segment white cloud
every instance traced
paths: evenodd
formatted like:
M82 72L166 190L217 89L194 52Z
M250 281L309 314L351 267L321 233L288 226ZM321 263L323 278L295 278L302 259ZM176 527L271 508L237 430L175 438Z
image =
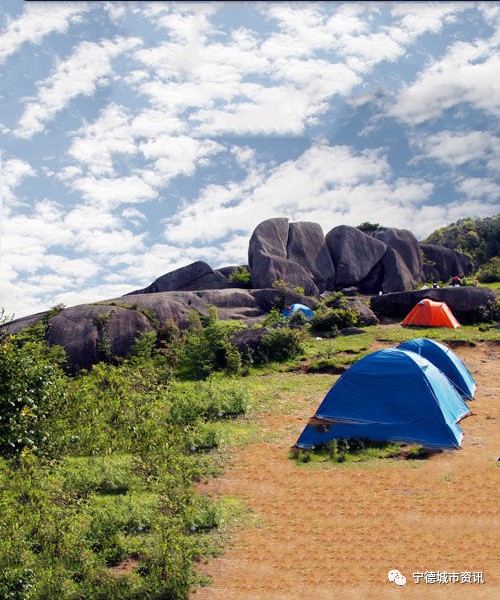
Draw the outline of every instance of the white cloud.
M391 3L391 15L399 19L396 27L391 27L390 32L391 37L396 40L402 42L407 42L425 33L429 32L435 34L439 33L442 29L444 25L455 21L459 13L474 7L474 3L470 2L399 2L395 3Z
M78 190L87 201L95 205L103 204L109 208L119 206L120 204L139 203L155 198L157 194L154 188L144 181L140 176L132 175L133 176L110 178L103 177L97 178L92 176L76 179L72 184L73 189Z
M17 52L24 43L40 44L46 36L52 33L66 33L70 26L81 21L81 15L90 10L91 6L86 2L53 3L49 6L43 2L37 3L26 3L22 14L18 19L9 21L7 26L0 36L0 64L4 63L8 57Z
M485 161L487 167L493 171L497 171L500 166L500 138L486 131L455 132L446 130L439 133L422 138L417 143L427 157L433 158L445 164L455 168L470 162L480 160Z
M356 225L365 220L383 221L387 226L404 226L414 221L413 211L425 203L434 190L431 183L415 179L395 179L384 156L375 151L355 152L351 147L322 144L309 149L296 160L290 160L265 172L263 167L253 169L246 180L240 183L234 182L225 186L208 186L203 190L197 201L186 206L173 217L166 220L165 237L169 242L179 244L188 241L214 242L230 235L249 235L255 226L264 219L279 216L286 216L293 220L316 220L327 230L338 224Z
M474 177L469 177L463 179L459 185L459 189L471 200L482 198L498 204L498 199L500 196L500 185L486 178Z
M161 180L157 183L164 183L179 175L193 175L199 165L204 163L208 157L223 150L222 146L210 140L202 140L196 139L186 136L160 136L140 144L140 149L145 158L154 160L154 170Z
M415 83L403 89L394 106L389 110L389 114L411 124L419 124L440 117L444 111L463 103L496 116L500 116L500 80L497 75L500 70L500 57L496 41L492 40L480 40L470 43L460 41L453 44L443 58L432 63L420 73Z
M73 98L81 95L92 96L95 92L96 88L108 82L113 74L111 61L120 54L137 47L141 42L136 38L122 38L113 40L104 40L99 43L85 41L78 44L69 58L63 61L59 61L52 75L46 80L39 83L39 90L37 98L27 102L24 112L19 121L19 127L15 132L18 137L30 138L37 133L43 131L45 123L52 120L56 114L63 110Z
M115 104L110 104L102 110L98 119L80 130L80 137L74 139L69 151L70 156L87 166L92 174L99 175L114 175L112 159L113 154L133 155L137 150L130 129L130 118L125 109Z
M24 160L18 159L10 159L3 162L1 166L2 170L0 182L1 186L0 192L2 193L5 208L13 206L16 202L14 191L20 184L24 178L34 176L37 174L31 164Z

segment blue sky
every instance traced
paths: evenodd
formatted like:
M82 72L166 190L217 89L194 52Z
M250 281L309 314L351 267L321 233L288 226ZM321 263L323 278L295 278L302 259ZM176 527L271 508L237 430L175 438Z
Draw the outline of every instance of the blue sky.
M500 112L500 2L31 2L3 0L0 9L0 147L2 162L2 205L0 275L0 306L17 318L62 303L68 306L117 296L146 285L164 273L199 259L214 267L246 263L249 236L259 221L277 216L320 223L325 233L338 224L358 225L366 220L412 230L420 240L437 228L467 216L484 217L498 213L500 150L497 119Z

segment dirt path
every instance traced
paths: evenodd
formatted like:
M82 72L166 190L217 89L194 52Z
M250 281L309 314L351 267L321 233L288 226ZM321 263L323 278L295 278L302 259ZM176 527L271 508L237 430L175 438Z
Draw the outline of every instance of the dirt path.
M201 570L212 578L213 585L192 592L190 600L329 600L413 598L500 598L498 481L500 466L496 461L500 454L498 391L500 346L486 343L474 348L455 348L456 352L467 365L478 383L476 399L470 405L475 414L461 422L465 434L463 450L436 455L424 461L376 461L353 466L331 465L324 468L309 468L288 459L288 451L321 399L293 414L263 417L263 425L272 435L272 442L256 443L235 450L235 455L223 478L210 481L205 492L214 496L236 496L262 520L262 527L248 527L237 530L223 557L202 566ZM412 573L437 572L482 572L485 583L416 584ZM386 572L398 568L408 579L405 587L389 583Z

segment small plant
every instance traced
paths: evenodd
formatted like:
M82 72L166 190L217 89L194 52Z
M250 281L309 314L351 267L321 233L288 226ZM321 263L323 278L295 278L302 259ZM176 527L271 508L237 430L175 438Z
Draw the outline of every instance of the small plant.
M237 266L229 276L229 280L235 283L239 283L244 284L250 288L252 282L250 273L246 267L242 266Z
M363 232L369 234L379 230L382 229L381 225L377 223L365 222L364 222L357 226L357 230L358 229Z
M271 311L267 314L262 323L265 328L270 327L279 323L284 323L285 321L280 309L275 307L271 309Z
M189 331L185 339L178 365L185 374L198 379L203 379L216 371L225 371L232 374L237 373L241 365L241 357L238 351L228 338L232 330L224 323L219 321L217 317L217 311L215 307L209 307L209 312L207 316L196 319L192 317Z

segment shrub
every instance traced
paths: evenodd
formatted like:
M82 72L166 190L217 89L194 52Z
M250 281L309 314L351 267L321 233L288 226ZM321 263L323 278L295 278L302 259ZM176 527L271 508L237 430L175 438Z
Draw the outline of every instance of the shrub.
M241 283L246 285L251 286L252 281L250 272L243 266L237 266L234 270L229 276L229 280L236 283Z
M66 400L66 378L59 366L52 361L49 350L42 342L29 341L18 347L18 338L13 336L5 339L0 344L0 454L4 456L15 456L27 451L31 451L41 454L51 454L52 448L50 421L57 413Z
M286 327L274 327L268 328L262 339L262 348L268 361L286 361L299 355L303 352L302 337L299 331Z
M339 329L360 325L359 316L357 312L349 308L335 308L321 307L316 310L311 321L311 327L313 331L324 334L330 332L331 332L335 335Z
M282 316L280 308L274 307L266 316L263 321L263 327L270 327L279 323L284 323L286 319Z
M302 326L308 323L310 321L309 320L302 311L298 310L297 311L293 313L289 316L287 320L289 325L292 326Z
M486 263L482 265L477 274L478 280L482 283L492 283L500 281L500 257L495 256Z
M196 322L187 335L180 359L180 368L185 374L198 379L203 379L216 371L224 370L228 373L237 373L241 365L241 356L229 339L230 329L223 323L218 320L216 307L209 307L209 315L203 318L204 324L199 328Z

